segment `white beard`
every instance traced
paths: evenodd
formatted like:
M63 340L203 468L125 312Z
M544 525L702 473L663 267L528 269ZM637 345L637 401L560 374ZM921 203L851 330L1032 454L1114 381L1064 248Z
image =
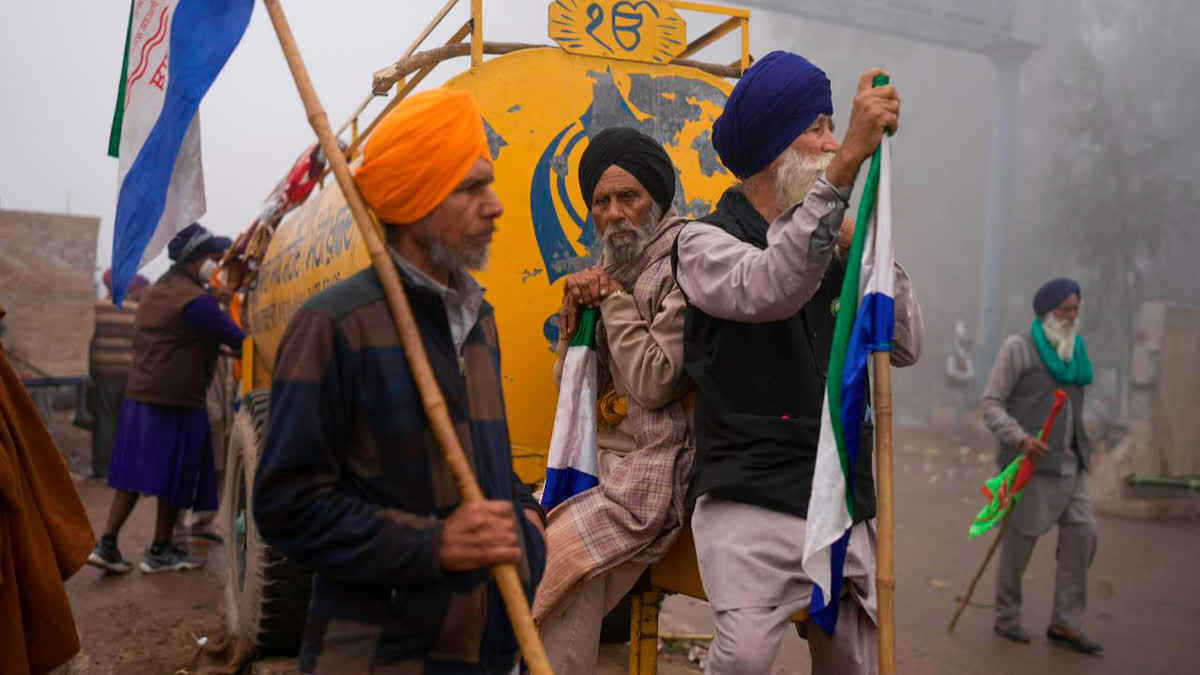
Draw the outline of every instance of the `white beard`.
M1069 322L1056 318L1053 314L1049 314L1043 318L1043 328L1048 341L1055 350L1064 363L1069 363L1074 355L1076 340L1078 333L1079 319Z
M785 210L803 201L835 157L835 153L825 153L815 158L806 157L794 148L788 148L784 152L777 168L775 183L777 204L781 210Z

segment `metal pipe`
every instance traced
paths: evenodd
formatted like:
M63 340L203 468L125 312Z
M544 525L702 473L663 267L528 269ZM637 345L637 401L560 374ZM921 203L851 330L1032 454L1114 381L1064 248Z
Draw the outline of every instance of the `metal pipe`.
M1141 477L1134 475L1129 475L1126 480L1131 487L1158 487L1184 489L1195 492L1200 492L1200 478L1190 477L1169 477L1163 476Z

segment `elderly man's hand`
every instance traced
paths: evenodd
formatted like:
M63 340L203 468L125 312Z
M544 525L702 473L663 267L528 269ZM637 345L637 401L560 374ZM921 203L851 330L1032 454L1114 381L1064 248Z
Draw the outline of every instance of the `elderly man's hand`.
M485 500L463 503L447 518L442 533L438 555L440 566L445 571L458 572L490 567L498 564L519 562L521 556L516 529L516 519L512 503L506 500Z
M872 87L874 77L886 72L877 68L866 72L861 76L854 101L847 133L840 149L827 171L827 180L835 186L847 186L853 183L863 162L872 155L881 142L885 129L890 129L893 134L898 130L900 100L894 85Z
M590 268L568 276L564 284L564 299L568 298L574 301L577 306L595 307L612 293L621 289L620 285L609 277L607 272L600 268Z
M1049 448L1046 443L1032 436L1027 436L1021 441L1020 448L1021 453L1026 456L1031 460L1035 462L1045 457L1049 452Z
M851 247L855 230L855 221L851 218L845 218L842 225L837 243L839 253L843 258L847 255Z

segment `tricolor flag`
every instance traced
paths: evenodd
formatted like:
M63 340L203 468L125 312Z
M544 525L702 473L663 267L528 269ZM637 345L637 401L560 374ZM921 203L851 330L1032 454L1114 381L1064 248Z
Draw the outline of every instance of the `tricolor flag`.
M119 193L114 228L112 260L114 301L119 303L138 269L159 254L175 234L192 223L206 212L198 115L198 105L240 40L251 15L253 0L132 0L123 66L108 152L119 159Z
M542 497L542 504L548 511L575 495L598 485L596 401L597 403L597 358L595 340L599 310L594 308L584 308L580 316L578 329L570 343L563 362L557 407L548 457L546 481Z
M890 351L894 332L893 269L889 141L885 136L871 163L860 204L855 234L847 260L829 367L812 491L808 511L802 566L815 583L809 610L811 619L831 634L836 626L838 601L842 590L843 568L853 520L853 468L862 452L871 453L872 447L860 447L862 427L867 415L868 369L871 352Z

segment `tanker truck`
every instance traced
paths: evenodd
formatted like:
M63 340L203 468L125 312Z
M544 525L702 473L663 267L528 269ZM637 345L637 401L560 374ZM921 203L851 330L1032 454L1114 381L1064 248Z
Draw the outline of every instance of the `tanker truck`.
M515 471L531 487L543 480L557 397L552 375L564 276L592 265L600 247L588 209L578 192L577 162L592 135L611 126L633 127L662 142L678 170L675 205L681 214L696 217L706 214L733 180L712 149L711 128L736 80L748 65L748 12L734 8L661 0L553 1L547 11L550 45L485 42L481 30L481 0L472 1L470 18L445 45L417 52L419 43L448 12L443 9L401 61L374 73L372 95L390 97L385 113L441 63L470 64L444 84L471 92L480 104L495 165L495 188L506 210L497 223L489 269L476 274L495 310L504 360L502 373ZM309 599L312 573L264 544L252 519L253 479L267 424L273 368L281 337L293 313L310 297L371 264L336 181L321 176L324 159L310 147L269 198L263 212L240 238L225 266L226 284L239 289L234 311L248 334L240 367L240 403L227 446L221 515L228 556L225 608L228 632L266 654L296 653ZM725 65L690 60L693 55L724 36L741 31L741 58ZM352 166L374 123L359 128L366 101L338 132ZM689 43L685 15L712 28Z

